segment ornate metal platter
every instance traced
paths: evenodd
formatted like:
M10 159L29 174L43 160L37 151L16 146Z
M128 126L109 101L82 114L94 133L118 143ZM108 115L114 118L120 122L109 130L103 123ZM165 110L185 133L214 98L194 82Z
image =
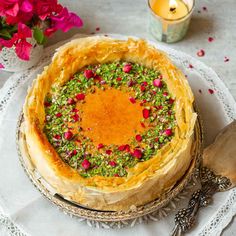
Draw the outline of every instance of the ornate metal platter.
M24 118L22 113L19 118L17 128L16 139L18 152L20 161L27 175L36 188L49 200L67 214L78 217L101 222L112 222L123 221L136 218L142 216L149 214L163 207L169 203L171 199L177 196L184 188L190 180L193 175L199 167L201 163L201 158L203 146L203 135L202 124L199 115L195 127L195 148L193 154L192 160L190 165L184 176L177 182L173 188L164 194L159 198L151 202L141 206L135 207L127 211L101 211L87 208L64 198L55 191L39 173L32 163L28 152L24 134L23 132Z

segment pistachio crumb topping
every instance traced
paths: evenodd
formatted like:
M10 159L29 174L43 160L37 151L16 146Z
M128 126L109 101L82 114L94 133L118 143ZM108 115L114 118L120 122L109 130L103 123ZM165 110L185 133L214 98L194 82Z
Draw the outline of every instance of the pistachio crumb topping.
M73 168L77 170L80 175L84 177L100 176L113 177L122 177L127 176L129 168L134 167L137 163L146 161L153 157L160 149L172 139L176 123L174 111L174 100L169 92L160 72L143 66L137 63L123 62L120 61L111 63L94 65L90 65L79 71L67 82L61 88L52 88L45 99L44 105L46 114L44 130L50 143L55 149L61 158ZM80 107L86 103L86 95L95 93L99 90L105 91L111 88L122 91L128 94L129 103L135 105L139 104L142 108L142 113L140 119L140 129L134 136L130 138L128 143L124 143L120 145L112 143L108 145L101 143L95 144L92 139L85 135L85 131L81 125L83 117L83 111Z

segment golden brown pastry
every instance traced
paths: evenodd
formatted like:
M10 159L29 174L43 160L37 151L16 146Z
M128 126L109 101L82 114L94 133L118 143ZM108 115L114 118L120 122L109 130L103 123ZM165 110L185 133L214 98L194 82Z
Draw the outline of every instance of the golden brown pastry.
M180 70L176 68L164 53L156 49L143 40L117 40L100 36L73 40L58 49L49 66L45 67L43 73L38 75L29 91L24 105L25 133L27 145L32 161L39 172L56 190L60 194L67 198L90 208L105 210L121 210L128 209L133 205L138 206L151 201L170 189L184 174L188 168L192 158L192 152L194 141L194 127L197 116L193 109L193 95L186 79ZM90 84L90 90L86 93L77 93L75 97L68 99L66 104L60 106L63 111L54 114L55 122L63 122L61 117L65 116L67 105L74 107L74 115L72 120L65 120L63 135L51 137L47 130L54 132L54 126L50 124L47 105L49 96L51 102L57 104L58 90L63 101L63 94L62 89L68 90L75 79L79 84L83 84L83 73ZM112 81L118 81L111 84L109 79L103 81L99 73L103 73L107 77L105 64L110 68L116 65L115 69L107 72L112 73L123 73L128 83L122 82L122 78L115 78L111 73ZM154 95L150 95L157 103L164 101L162 105L158 106L148 101L141 101L145 88L148 95L152 90ZM160 115L168 111L159 112L154 109L161 109L169 100L172 105L165 105L172 110L168 113L172 120L166 120ZM56 144L61 143L69 143L68 148L77 143L75 152L64 152ZM82 147L80 136L82 140L88 140L89 144L84 141L87 147L97 147L97 150L89 149L88 153L78 154ZM151 83L136 82L134 78L141 78L155 76L156 70L158 77ZM155 128L153 124L159 127L156 147L152 146ZM104 163L94 163L91 155L104 159ZM71 155L77 156L78 160L71 165ZM151 133L152 137L141 140L147 132ZM131 161L124 167L124 156ZM154 154L147 157L147 148ZM118 147L118 151L111 150L106 147L113 148ZM115 154L120 155L121 161L117 160ZM107 112L106 120L101 116ZM124 150L129 142L129 150ZM142 71L142 77L139 74L138 70ZM137 70L135 74L132 74L132 70ZM118 83L123 83L120 89ZM135 92L139 87L141 92ZM102 170L100 165L106 165ZM157 94L161 100L157 100Z

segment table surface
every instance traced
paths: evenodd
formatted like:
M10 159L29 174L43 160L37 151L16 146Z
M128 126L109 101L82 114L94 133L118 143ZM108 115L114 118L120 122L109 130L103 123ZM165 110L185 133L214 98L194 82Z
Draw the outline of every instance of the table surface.
M236 81L235 77L236 73L236 13L235 15L236 4L236 0L196 0L196 5L191 22L189 31L184 39L177 43L168 45L171 47L184 52L202 61L214 69L219 76L229 89L235 99L236 97ZM96 34L99 33L114 33L128 35L134 35L139 37L153 39L147 30L148 16L147 4L145 0L95 0L61 0L60 2L71 10L79 14L84 21L84 27L81 29L73 29L67 33L57 32L53 37L49 39L46 46L70 37L76 33ZM222 234L224 236L231 236L236 235L236 221L235 217ZM11 73L0 71L0 89L11 74ZM197 53L202 48L205 52L205 57L198 57ZM212 42L207 41L210 36L214 39ZM225 62L225 57L229 58L229 61Z

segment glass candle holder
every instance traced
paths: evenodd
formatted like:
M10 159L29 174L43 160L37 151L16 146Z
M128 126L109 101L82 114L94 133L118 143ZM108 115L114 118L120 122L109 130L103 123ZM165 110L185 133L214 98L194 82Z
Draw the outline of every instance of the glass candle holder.
M149 14L149 32L158 40L163 42L170 43L176 42L182 39L186 34L188 29L195 3L195 0L148 0ZM166 8L168 3L169 10L164 9L164 11L161 7ZM170 6L171 2L176 5ZM159 16L158 13L156 13L159 12Z

